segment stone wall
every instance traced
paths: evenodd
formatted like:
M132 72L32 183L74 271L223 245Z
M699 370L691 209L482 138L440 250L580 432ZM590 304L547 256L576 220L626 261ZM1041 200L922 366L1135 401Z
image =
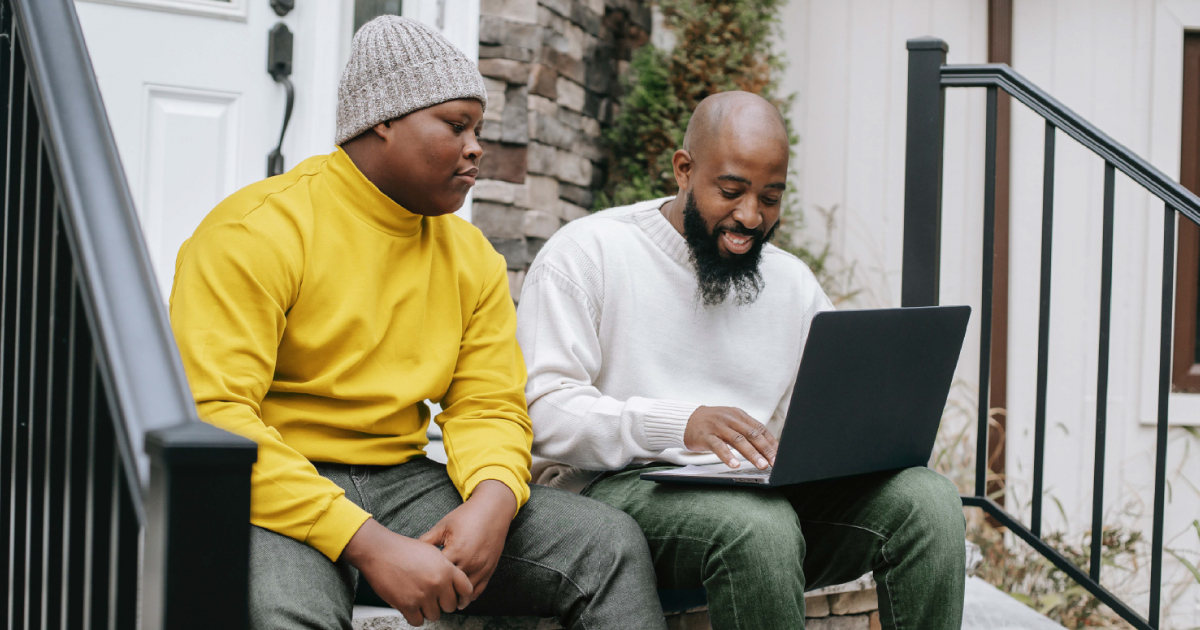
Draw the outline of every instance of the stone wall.
M620 86L619 78L628 66L630 51L648 40L651 20L649 5L642 0L481 0L479 67L487 85L489 101L482 138L485 151L479 180L474 189L473 221L507 260L511 293L517 300L527 267L546 240L566 222L587 215L594 201L594 191L604 184L606 161L600 134L613 117Z

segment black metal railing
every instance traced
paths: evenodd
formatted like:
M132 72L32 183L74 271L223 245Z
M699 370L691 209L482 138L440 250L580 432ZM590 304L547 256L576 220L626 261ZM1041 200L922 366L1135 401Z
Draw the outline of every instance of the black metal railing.
M983 256L978 431L974 495L963 496L963 504L982 508L1136 628L1158 629L1161 601L1164 505L1174 284L1176 214L1200 225L1200 198L1083 119L1004 64L946 65L947 44L937 38L908 40L909 60L902 306L931 306L939 302L940 245L944 96L946 87L984 87L987 91L985 155ZM1149 610L1145 619L1101 585L1104 475L1112 281L1115 174L1119 170L1164 203L1164 218L1157 429ZM1050 310L1055 140L1059 130L1105 160L1102 217L1101 301L1099 309L1096 433L1092 503L1092 532L1088 572L1082 570L1041 539ZM991 356L996 169L997 97L1001 89L1045 119L1039 329L1031 524L1027 527L987 496L988 410Z
M139 617L144 628L246 628L250 467L257 453L253 443L198 421L173 340L71 0L0 0L0 153L3 157L0 253L0 592L6 597L0 612L7 628L134 628Z

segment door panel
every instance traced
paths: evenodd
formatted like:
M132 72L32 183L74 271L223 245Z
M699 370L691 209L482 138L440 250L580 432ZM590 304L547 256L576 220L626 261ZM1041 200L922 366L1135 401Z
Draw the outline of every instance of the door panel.
M164 301L169 294L178 247L211 208L230 193L265 176L267 156L278 140L286 98L284 88L274 82L265 69L269 28L282 20L295 33L297 46L314 45L322 24L310 17L325 9L303 2L287 16L279 18L266 0L149 2L125 0L119 3L76 1L76 7L113 132L138 212ZM332 124L318 148L315 135L297 127L311 123L312 99L335 99L336 76L317 81L309 68L296 68L297 106L284 144L285 168L290 168L309 155L332 150ZM337 34L340 26L335 19L323 27ZM204 11L228 8L235 14L220 15Z
M233 93L195 90L151 85L145 91L146 120L142 203L137 207L161 289L168 292L173 278L173 261L180 247L207 213L235 187L240 116L240 95Z

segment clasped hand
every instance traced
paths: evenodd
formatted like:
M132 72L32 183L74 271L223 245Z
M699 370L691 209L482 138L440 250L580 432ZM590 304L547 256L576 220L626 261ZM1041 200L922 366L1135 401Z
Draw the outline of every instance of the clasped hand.
M359 569L378 595L402 614L411 626L421 626L425 620L437 621L442 613L463 609L483 592L498 563L512 518L516 511L516 500L511 490L499 481L487 480L477 486L469 500L442 518L433 528L416 540L392 532L373 519L366 522L352 538L343 553L349 563Z
M689 418L684 435L684 444L687 449L694 452L711 452L717 455L732 469L740 466L734 451L740 452L747 460L760 469L764 469L769 465L774 465L778 442L765 426L741 410L733 407L710 407L700 406Z

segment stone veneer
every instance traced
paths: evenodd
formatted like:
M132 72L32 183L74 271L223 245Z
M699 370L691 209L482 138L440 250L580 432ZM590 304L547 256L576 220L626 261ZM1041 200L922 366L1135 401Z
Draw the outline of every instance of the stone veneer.
M805 630L877 630L881 629L876 592L871 575L866 575L856 581L805 593L806 613ZM562 626L553 620L521 617L467 617L459 615L449 615L436 622L427 622L421 630L562 630ZM395 610L356 606L353 630L414 630ZM707 608L701 608L693 611L668 615L666 619L668 630L711 630Z
M487 85L489 102L482 138L485 151L479 180L474 189L473 221L507 260L510 286L515 300L519 295L526 269L544 242L566 222L587 215L594 201L594 191L604 183L606 162L600 135L615 113L620 74L627 68L631 51L648 40L651 23L650 6L642 0L481 0L479 67Z

